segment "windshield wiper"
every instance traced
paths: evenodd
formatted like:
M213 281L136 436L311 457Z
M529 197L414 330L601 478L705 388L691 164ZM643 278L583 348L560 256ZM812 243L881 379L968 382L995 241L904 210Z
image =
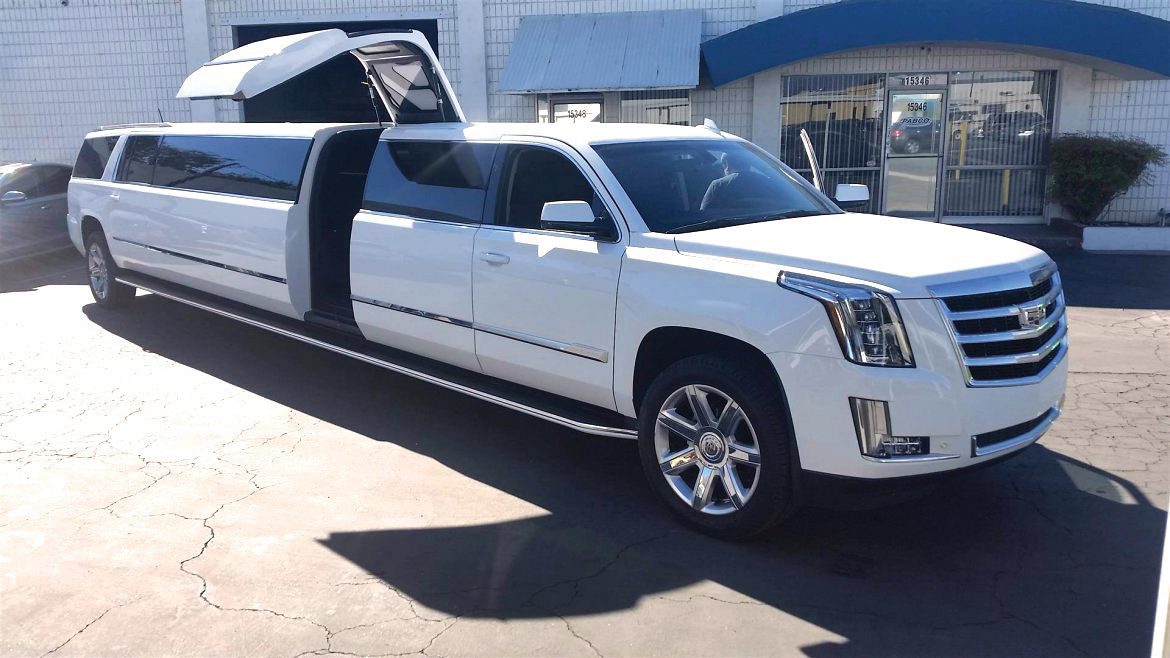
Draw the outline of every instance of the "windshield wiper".
M795 210L762 216L742 216L714 218L678 227L665 231L668 234L675 234L733 226L750 224L801 217L813 216L831 213L809 210Z

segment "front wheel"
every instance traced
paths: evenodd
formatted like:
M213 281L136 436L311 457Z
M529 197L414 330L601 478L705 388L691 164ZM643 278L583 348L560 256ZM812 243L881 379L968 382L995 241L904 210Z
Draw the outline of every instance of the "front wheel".
M94 300L102 307L115 308L125 306L134 298L136 291L134 287L119 282L115 279L116 267L105 240L105 235L100 231L96 230L89 233L85 241L89 287Z
M639 452L646 476L663 501L689 524L703 532L724 539L744 539L764 531L781 521L793 508L791 443L786 412L777 385L770 377L738 359L717 355L701 355L682 360L665 369L649 387L639 413Z

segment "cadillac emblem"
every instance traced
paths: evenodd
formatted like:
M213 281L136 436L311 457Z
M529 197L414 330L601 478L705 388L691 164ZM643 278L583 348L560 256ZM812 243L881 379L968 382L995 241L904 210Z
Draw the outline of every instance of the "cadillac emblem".
M1029 306L1021 306L1018 311L1019 324L1022 329L1032 329L1040 326L1046 318L1046 307L1043 303Z

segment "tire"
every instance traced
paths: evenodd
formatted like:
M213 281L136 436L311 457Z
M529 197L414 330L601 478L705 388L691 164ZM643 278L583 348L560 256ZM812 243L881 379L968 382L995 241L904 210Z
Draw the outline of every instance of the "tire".
M901 152L908 154L918 154L922 150L920 142L916 139L911 139L907 140Z
M649 386L639 412L639 452L643 469L653 489L684 522L702 532L726 540L745 540L776 525L794 510L792 443L786 409L773 378L731 355L709 354L685 358L666 368ZM705 420L697 423L696 396L709 412ZM728 399L742 412L737 419ZM705 479L707 486L700 487L700 479Z
M93 230L85 238L86 257L89 286L93 299L103 308L122 308L134 299L136 292L134 287L116 281L117 269L110 252L103 231Z

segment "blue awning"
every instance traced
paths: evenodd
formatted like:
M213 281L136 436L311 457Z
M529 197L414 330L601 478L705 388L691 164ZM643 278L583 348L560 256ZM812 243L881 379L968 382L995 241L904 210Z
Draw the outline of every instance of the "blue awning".
M499 90L508 93L595 91L630 89L676 89L697 87L699 79L699 47L702 23L702 11L690 10L530 16L523 17L499 83Z
M1071 0L845 0L763 21L702 43L702 61L713 84L722 85L772 68L815 57L854 49L900 45L958 45L1020 52L1078 63L1127 79L1170 79L1170 22L1132 11Z

